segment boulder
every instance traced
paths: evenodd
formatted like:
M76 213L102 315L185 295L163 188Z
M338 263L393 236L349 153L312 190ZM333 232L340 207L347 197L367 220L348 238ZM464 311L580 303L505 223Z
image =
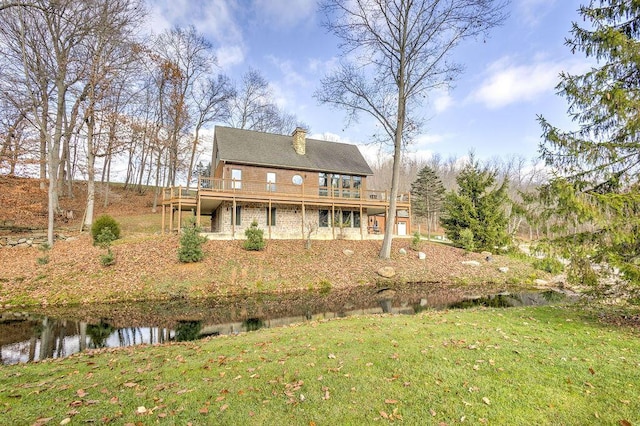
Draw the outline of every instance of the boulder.
M480 262L474 260L471 260L467 261L462 261L461 264L469 266L479 266L481 265Z
M352 256L354 253L354 251L349 249L344 249L343 252L344 255L348 256Z
M502 273L506 273L510 270L509 269L508 267L500 267L499 266L498 271Z
M418 252L418 258L421 260L426 260L426 253L422 252Z
M386 266L379 269L378 268L377 274L385 278L389 278L394 277L396 273L394 268L390 266Z

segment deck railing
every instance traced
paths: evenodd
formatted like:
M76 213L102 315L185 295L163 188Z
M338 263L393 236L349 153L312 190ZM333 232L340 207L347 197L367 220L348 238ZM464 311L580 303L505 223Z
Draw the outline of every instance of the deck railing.
M356 201L360 200L377 203L387 203L391 200L388 191L374 190L365 190L357 188L322 187L314 186L296 185L292 183L287 183L226 179L200 177L196 188L187 189L181 186L164 189L164 200L189 199L196 199L199 190L202 194L215 193L243 196L253 196L267 198L282 197L311 200L316 199L330 199L347 201ZM398 194L397 201L403 203L410 203L410 193Z

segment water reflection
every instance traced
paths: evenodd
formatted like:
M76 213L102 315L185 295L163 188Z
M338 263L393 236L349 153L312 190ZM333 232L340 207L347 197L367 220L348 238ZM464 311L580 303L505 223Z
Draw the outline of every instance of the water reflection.
M507 294L469 299L454 289L433 289L418 284L406 288L377 290L365 287L347 291L335 290L328 294L304 292L276 296L265 294L239 298L192 301L172 301L157 303L94 305L72 309L52 308L35 313L5 312L0 314L0 364L11 364L63 357L88 349L193 340L204 336L236 333L280 326L300 322L356 315L385 313L414 314L425 309L460 308L481 305L495 307L544 304L562 298L557 293Z

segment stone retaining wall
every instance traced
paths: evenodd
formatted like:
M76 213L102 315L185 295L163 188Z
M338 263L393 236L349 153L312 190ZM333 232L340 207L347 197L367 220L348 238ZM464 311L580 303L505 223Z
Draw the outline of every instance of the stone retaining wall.
M34 233L29 233L5 235L0 235L0 248L28 247L39 246L47 242L47 235L40 232L32 232ZM54 236L55 240L66 240L68 237L62 234L55 234Z

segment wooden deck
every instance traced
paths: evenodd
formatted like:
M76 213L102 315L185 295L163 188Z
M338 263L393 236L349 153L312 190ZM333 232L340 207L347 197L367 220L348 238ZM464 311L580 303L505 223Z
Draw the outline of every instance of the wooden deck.
M181 223L181 211L194 211L199 224L201 214L212 211L224 201L247 202L256 202L272 204L285 204L305 206L325 206L333 208L345 207L367 209L368 214L386 214L391 200L387 191L344 188L297 185L289 183L278 183L254 182L245 180L239 181L230 179L200 178L196 188L176 187L165 188L163 192L163 229L164 221L165 207L169 207L171 213L169 229L173 229L173 212L178 211L178 219L177 223ZM410 210L410 193L404 193L397 196L397 208L401 210Z

